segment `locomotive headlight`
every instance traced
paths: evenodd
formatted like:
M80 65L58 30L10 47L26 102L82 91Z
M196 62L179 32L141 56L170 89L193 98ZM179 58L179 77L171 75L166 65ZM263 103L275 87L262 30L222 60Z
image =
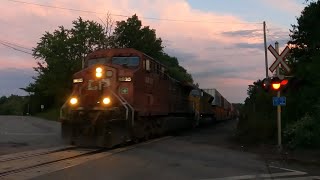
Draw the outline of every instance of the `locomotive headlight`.
M109 105L111 101L110 98L107 97L103 99L103 104L107 105L108 103Z
M74 97L70 99L70 104L73 105L77 104L78 103L78 99Z
M82 83L83 82L83 78L79 78L77 79L73 79L73 83Z
M97 67L96 70L96 77L98 78L102 77L102 73L103 69L101 67Z
M100 73L96 72L96 77L98 78L102 77L102 73Z
M102 68L101 67L97 67L96 70L97 73L102 73Z

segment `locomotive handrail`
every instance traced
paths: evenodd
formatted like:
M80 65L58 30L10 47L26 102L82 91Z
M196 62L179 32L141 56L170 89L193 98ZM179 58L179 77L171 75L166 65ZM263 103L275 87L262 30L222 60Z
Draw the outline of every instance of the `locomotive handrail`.
M118 97L118 99L122 104L125 108L126 110L126 119L128 119L128 107L126 105L119 96L110 89L110 91L117 99Z
M134 111L135 111L133 107L134 106L130 106L132 105L126 101L121 95L119 95L120 98L125 102L126 102L127 106L128 105L132 112L132 126L134 126Z
M132 118L131 122L133 127L134 125L134 109L121 95L117 95L116 93L111 90L110 90L113 95L117 98L118 98L118 99L126 109L126 121L128 118L128 106L132 112Z

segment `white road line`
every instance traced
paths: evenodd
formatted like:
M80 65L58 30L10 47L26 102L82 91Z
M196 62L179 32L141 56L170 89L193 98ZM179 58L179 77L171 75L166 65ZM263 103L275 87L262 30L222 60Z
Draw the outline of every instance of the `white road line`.
M306 175L308 173L302 172L298 172L298 171L296 172L280 173L264 174L258 175L258 177L265 178L277 177L292 176L302 175Z
M269 167L275 168L288 171L295 172L302 172L300 171L290 169L284 168L279 167L270 165Z
M320 176L306 176L304 177L298 177L284 178L269 179L264 179L267 180L320 180Z
M205 180L237 180L248 179L265 178L286 177L284 176L298 176L305 175L308 173L299 171L289 169L272 166L270 166L268 167L276 168L287 171L290 171L288 172L274 173L268 174L250 175L233 176L229 177L218 178L202 179ZM296 180L300 180L300 179L298 179ZM303 177L302 177L301 178L305 178ZM304 179L301 179L302 180Z

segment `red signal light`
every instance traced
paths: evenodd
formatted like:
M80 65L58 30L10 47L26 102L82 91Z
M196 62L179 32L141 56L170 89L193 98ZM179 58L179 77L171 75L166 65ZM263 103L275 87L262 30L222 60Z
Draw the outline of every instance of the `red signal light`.
M283 85L283 86L287 84L289 82L287 81L289 80L285 79L281 81L281 85Z
M276 78L274 82L272 82L272 86L273 90L277 90L276 91L280 90L280 89L288 84L288 80L286 79L285 79L281 81L277 79Z

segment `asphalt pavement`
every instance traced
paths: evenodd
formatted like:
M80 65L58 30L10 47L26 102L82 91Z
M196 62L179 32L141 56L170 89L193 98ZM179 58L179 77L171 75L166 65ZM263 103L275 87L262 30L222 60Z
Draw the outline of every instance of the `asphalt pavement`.
M85 160L81 163L75 161L75 164L67 163L56 164L55 169L50 166L44 166L49 173L39 173L45 170L40 168L30 174L34 179L39 180L56 180L54 179L69 180L74 179L81 180L90 179L134 180L151 179L160 180L181 179L185 180L194 179L208 180L217 179L283 179L320 179L320 167L309 167L299 164L293 163L292 164L265 158L262 154L249 152L240 145L232 141L232 137L237 124L236 119L211 125L204 125L203 127L179 133L172 136L148 143L144 143L134 148L129 148L120 152L112 153L107 153L96 159L92 160ZM45 120L33 117L9 116L0 116L0 154L5 154L24 151L34 149L59 146L64 145L60 137L60 124L57 122Z
M58 122L50 121L34 117L26 116L0 116L0 155L24 151L55 146L62 145L63 143L60 137L60 123Z
M55 172L33 178L37 180L44 179L48 180L59 179L64 179L68 180L75 179L80 180L89 179L136 180L148 179L161 180L175 180L180 179L184 180L193 179L269 179L275 179L279 178L292 179L320 179L320 171L316 171L312 173L305 171L301 171L298 167L293 169L281 162L270 161L257 154L242 151L241 148L235 148L235 144L230 144L230 138L237 123L236 121L227 121L229 122L220 123L213 126L201 128L191 131L182 133L179 135L155 142L145 144L141 146L95 160L91 161L75 166L67 167Z

